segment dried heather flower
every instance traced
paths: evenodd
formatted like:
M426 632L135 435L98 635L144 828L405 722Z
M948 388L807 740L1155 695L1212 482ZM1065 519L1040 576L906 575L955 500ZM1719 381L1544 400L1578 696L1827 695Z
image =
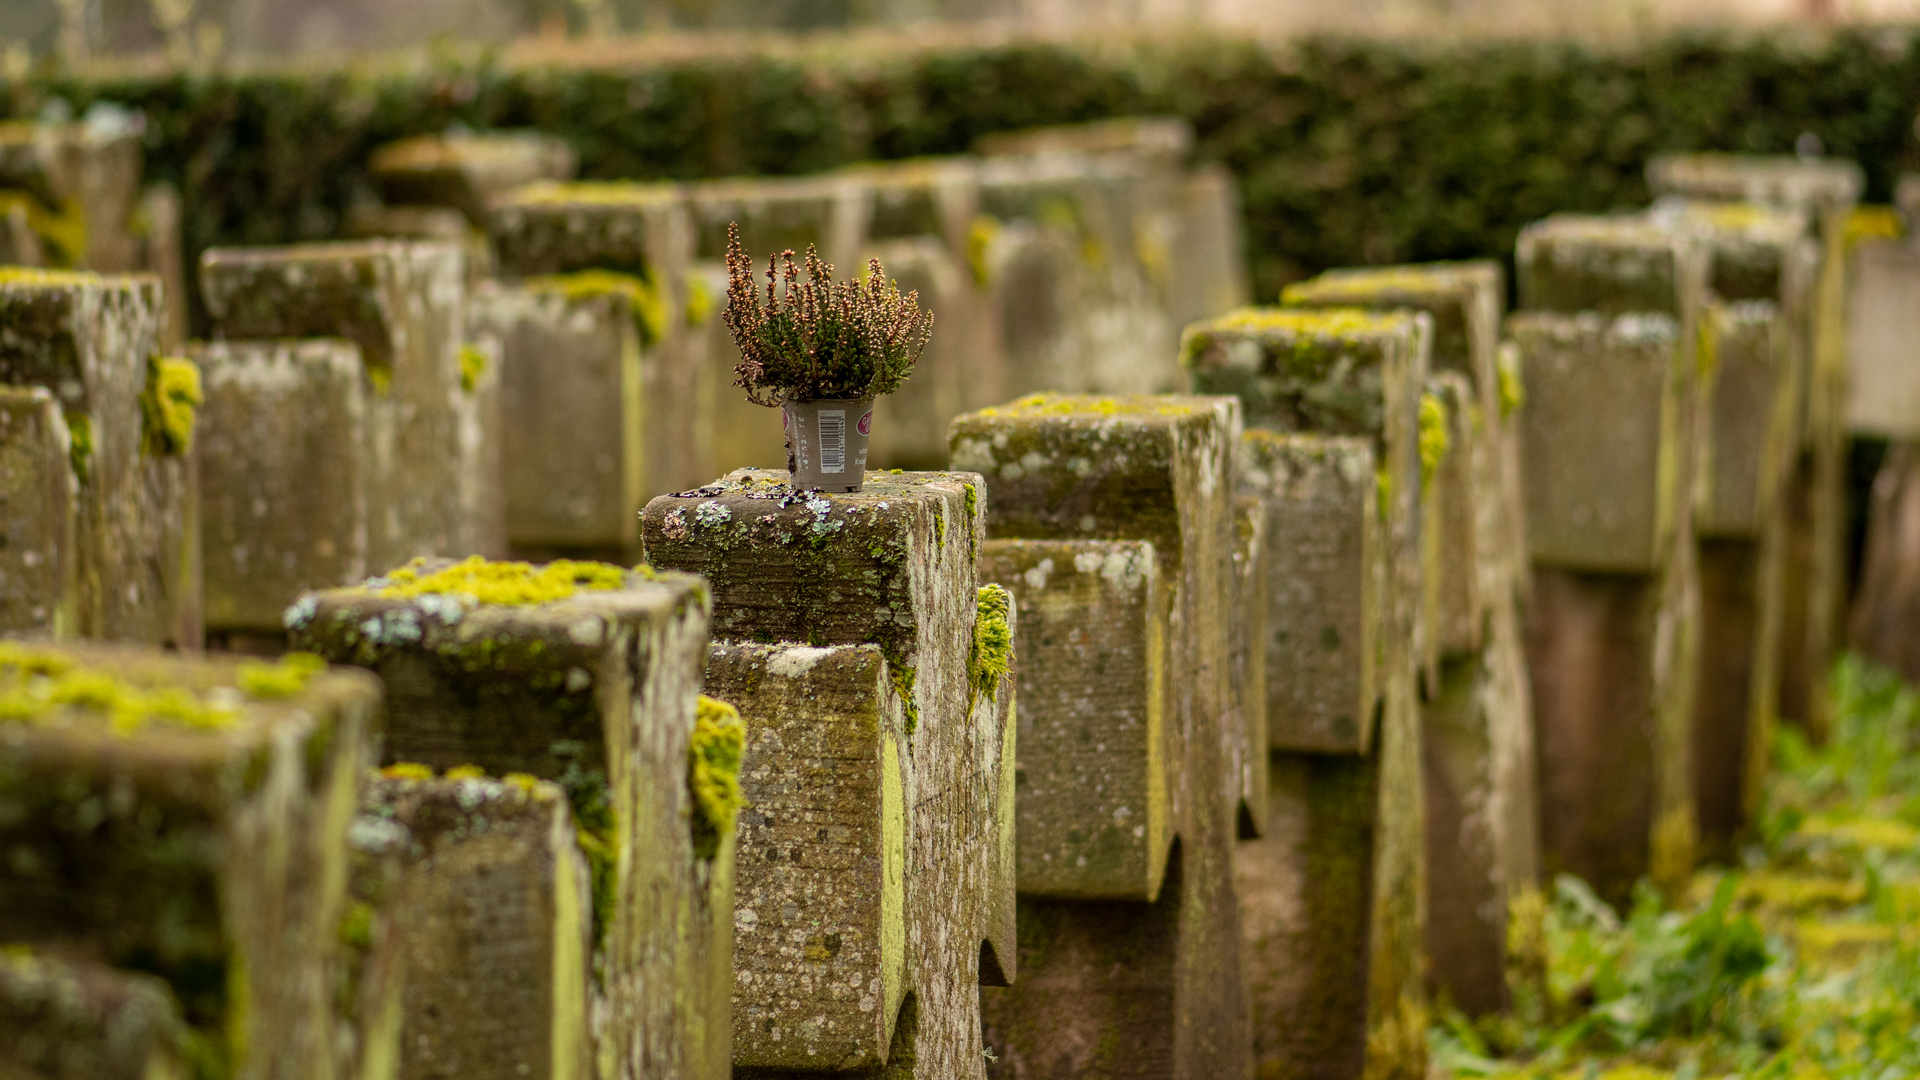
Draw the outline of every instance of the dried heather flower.
M740 244L738 225L729 226L727 256L729 279L724 320L735 338L741 357L734 384L746 390L749 402L772 407L789 401L869 398L893 392L906 379L931 336L932 315L919 309L917 292L901 293L876 258L869 261L866 281L833 281L833 267L822 260L811 246L799 262L790 249L768 259L764 304L759 297L753 263Z

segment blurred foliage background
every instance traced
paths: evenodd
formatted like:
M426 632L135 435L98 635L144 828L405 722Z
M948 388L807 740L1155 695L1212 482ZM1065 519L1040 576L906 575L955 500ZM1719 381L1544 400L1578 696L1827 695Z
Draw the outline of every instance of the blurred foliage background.
M1920 32L1846 28L1822 34L1684 32L1618 47L1545 40L1410 42L1322 36L1280 45L1215 34L1059 42L922 41L902 35L685 47L594 62L505 62L498 53L447 49L406 62L274 71L172 69L87 76L27 73L0 82L0 112L20 118L112 100L146 114L148 175L182 188L189 256L214 243L266 243L332 236L348 206L369 192L364 166L373 147L400 136L448 129L535 126L570 139L589 178L673 178L802 173L864 159L964 152L981 133L1139 113L1175 113L1194 123L1201 157L1226 163L1240 179L1256 296L1270 299L1283 283L1332 267L1506 254L1522 224L1557 210L1599 211L1645 203L1642 164L1656 150L1707 149L1784 153L1814 149L1859 160L1869 176L1868 199L1884 201L1911 150L1920 89Z

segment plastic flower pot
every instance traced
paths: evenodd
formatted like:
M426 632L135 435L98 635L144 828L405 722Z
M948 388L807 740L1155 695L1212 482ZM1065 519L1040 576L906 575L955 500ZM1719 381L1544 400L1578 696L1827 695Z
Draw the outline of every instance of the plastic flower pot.
M873 399L825 399L784 403L783 422L788 444L791 485L796 490L818 490L837 493L858 492L862 488L873 415Z

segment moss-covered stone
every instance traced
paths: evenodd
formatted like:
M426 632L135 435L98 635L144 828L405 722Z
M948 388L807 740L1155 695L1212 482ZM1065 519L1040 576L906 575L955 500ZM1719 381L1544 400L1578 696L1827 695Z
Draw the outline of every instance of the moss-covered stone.
M1172 814L1177 786L1182 780L1167 718L1168 598L1154 546L1144 541L993 540L981 554L981 574L1016 600L1020 612L1021 738L1017 761L1018 887L1023 896L1150 903L1159 895L1176 829Z
M1716 304L1703 314L1703 351L1711 367L1706 413L1707 441L1695 504L1697 527L1702 536L1759 537L1792 470L1798 445L1796 426L1799 401L1793 326L1784 319L1780 307L1768 299Z
M1516 250L1516 273L1521 308L1546 312L1574 313L1593 311L1607 315L1658 313L1688 321L1705 285L1707 265L1704 249L1688 231L1645 217L1559 214L1530 225L1520 233Z
M195 1048L179 1016L179 1006L164 981L148 975L115 970L105 965L37 955L25 947L0 953L0 1065L21 1075L59 1080L146 1080L154 1076L186 1076Z
M472 766L435 779L431 773L383 776L369 783L348 833L353 852L351 925L342 925L350 966L355 1063L363 1072L396 1065L401 1075L524 1076L583 1077L594 1069L588 1010L594 916L589 870L562 787L521 774L490 780Z
M13 121L0 126L0 189L12 189L24 198L30 223L52 265L121 274L141 269L141 245L134 228L142 181L144 123L139 115L106 103L91 110L80 122L48 123Z
M0 625L9 630L64 638L76 634L83 601L79 587L83 553L79 546L78 513L78 479L72 467L72 438L54 396L42 387L0 388L0 486L8 511L5 548L0 548Z
M0 324L9 328L0 341L0 384L43 388L52 394L66 418L79 484L77 501L79 600L74 629L81 635L141 640L197 648L201 638L197 477L191 457L149 453L142 409L163 316L158 284L151 278L12 269L0 272Z
M484 285L476 291L470 313L471 335L492 341L501 358L501 390L504 419L503 470L508 536L516 550L637 556L636 516L652 493L689 488L711 474L706 464L707 415L698 375L669 340L664 293L650 280L611 271L594 270Z
M416 555L504 554L503 510L492 475L499 465L497 380L483 372L472 392L462 391L461 347L464 343L465 273L461 250L452 243L377 240L264 248L214 248L202 254L199 277L217 338L233 340L344 337L358 345L368 384L367 421L369 562L371 566L394 565Z
M689 774L697 727L697 698L707 633L707 589L690 576L580 564L550 566L439 561L409 565L357 587L308 594L288 610L285 621L293 646L374 669L390 686L385 758L445 769L471 764L496 774L520 772L552 780L566 790L585 855L597 874L596 984L596 1054L620 1077L659 1071L714 1078L725 1073L725 982L715 973L731 966L724 914L731 904L732 851L724 833L708 859L695 851L701 831Z
M1233 549L1233 449L1241 420L1233 399L1187 395L1096 397L1039 395L957 418L949 432L955 467L979 469L992 491L989 532L996 540L1148 542L1156 561L1157 592L1120 589L1132 599L1108 598L1099 571L1076 567L1085 590L1107 602L1165 604L1169 613L1164 708L1169 827L1179 839L1177 868L1148 866L1151 799L1145 816L1127 799L1130 821L1099 846L1067 833L1061 846L1076 858L1120 839L1132 865L1111 866L1127 879L1132 904L1024 904L1023 912L1049 912L1061 938L1085 944L1101 933L1113 935L1118 949L1139 951L1139 963L1103 963L1098 950L1032 948L1024 938L1021 952L1024 982L987 996L989 1041L1009 1061L1061 1061L1061 1047L1069 1048L1063 1065L1084 1071L1105 1060L1101 1046L1126 1044L1137 1057L1172 1056L1176 1038L1194 1038L1188 1066L1201 1072L1241 1070L1247 1043L1237 936L1229 893L1245 734L1231 706L1231 637L1227 628L1235 584ZM1075 658L1070 637L1057 654L1068 678L1059 689L1026 681L1041 707L1022 710L1037 731L1041 723L1065 734L1037 749L1069 750L1048 768L1060 805L1070 805L1069 781L1084 780L1095 786L1076 797L1088 801L1112 797L1098 791L1097 771L1079 766L1105 763L1070 737L1091 681L1103 692L1139 684L1147 670L1126 677L1099 675L1097 654ZM1029 591L1041 594L1038 619L1068 627L1099 616L1048 613L1043 590L1032 589L1023 570L1000 579L1023 600ZM1115 768L1152 795L1150 755ZM1137 975L1150 969L1164 975L1166 985L1135 999ZM1177 889L1145 904L1154 894L1139 888L1160 874ZM1150 657L1151 632L1121 639ZM1126 734L1147 755L1145 729ZM1131 1021L1124 1030L1111 1026L1121 1014Z
M984 483L972 473L869 473L855 495L789 491L785 472L741 470L697 490L652 500L641 519L647 557L653 565L700 572L712 581L715 636L728 641L709 661L708 689L738 707L749 726L742 821L742 894L782 895L813 881L799 917L813 931L803 944L781 935L788 907L756 902L759 946L736 965L735 1064L759 1069L820 1069L830 1043L899 1075L981 1077L979 987L1013 977L1013 678L1002 676L991 692L975 687L979 591L974 554L983 538ZM853 1013L820 1015L817 983L800 976L850 957L856 938L842 935L835 946L829 908L875 894L868 863L849 864L832 827L821 837L805 808L829 805L866 816L880 809L865 795L855 805L832 788L840 766L761 755L763 724L777 722L797 747L858 734L825 721L843 713L883 715L895 749L878 756L882 794L897 782L903 803L905 965L898 996L868 980L845 999ZM864 672L855 680L840 669L842 660Z
M379 503L368 441L370 399L356 346L341 339L300 341L196 343L188 353L202 369L204 397L197 446L200 474L206 621L211 629L279 632L283 610L304 591L359 580L368 574L369 514Z
M1859 201L1865 185L1861 166L1845 159L1717 153L1656 154L1646 164L1647 185L1657 194L1675 194L1724 202L1743 202L1790 206L1816 211L1826 207L1850 205Z
M678 185L604 182L544 183L527 184L500 199L489 216L488 229L498 251L501 269L509 275L521 276L564 273L577 270L602 269L671 280L691 256L693 236L682 189Z
M302 690L290 696L249 695L240 663L184 660L128 648L13 646L0 663L15 721L0 724L0 837L13 856L0 888L0 937L17 944L53 943L164 978L179 1001L199 1054L193 1064L196 1076L332 1076L333 1038L330 993L346 869L345 832L369 737L378 724L380 687L362 672L311 672Z
M513 189L538 181L570 181L578 164L574 153L564 141L533 131L410 137L377 148L367 164L383 199L391 204L457 207L474 224L484 227L490 207Z
M1521 424L1530 552L1534 562L1573 569L1647 573L1661 566L1688 488L1683 469L1690 448L1683 443L1683 414L1691 397L1691 374L1681 357L1678 323L1663 314L1627 315L1611 319L1592 313L1577 316L1523 313L1509 319L1509 334L1519 347L1529 399Z

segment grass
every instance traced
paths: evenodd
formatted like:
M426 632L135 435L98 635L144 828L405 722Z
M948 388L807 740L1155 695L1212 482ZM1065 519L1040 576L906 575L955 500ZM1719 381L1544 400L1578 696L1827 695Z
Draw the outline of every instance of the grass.
M1805 1080L1846 1077L1864 1080L1920 1075L1920 752L1920 694L1890 674L1850 656L1835 668L1836 732L1828 746L1812 747L1792 728L1779 733L1765 812L1738 866L1703 869L1688 894L1672 904L1643 882L1629 911L1615 911L1571 876L1516 901L1511 926L1513 1009L1508 1015L1472 1019L1446 1009L1433 1033L1435 1072L1448 1076L1597 1080L1680 1080L1727 1076Z

